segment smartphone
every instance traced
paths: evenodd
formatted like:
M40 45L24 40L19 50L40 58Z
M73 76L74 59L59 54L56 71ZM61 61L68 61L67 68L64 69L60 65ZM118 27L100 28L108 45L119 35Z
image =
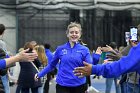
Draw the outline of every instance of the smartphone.
M125 32L125 41L128 42L129 42L130 36L130 32Z
M137 36L138 32L137 34L138 30L137 27L131 27L130 30L130 40L134 41L138 41L138 34Z
M28 53L32 53L32 50L34 49L28 48L30 49L26 52Z

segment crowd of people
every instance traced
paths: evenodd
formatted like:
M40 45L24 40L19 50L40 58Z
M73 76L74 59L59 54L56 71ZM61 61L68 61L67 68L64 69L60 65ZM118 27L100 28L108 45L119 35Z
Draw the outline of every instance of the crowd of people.
M108 46L109 47L103 50L106 52L108 52L109 51L113 53L112 55L108 55L109 60L106 60L107 62L111 60L112 61L111 63L103 64L99 64L95 65L89 64L85 62L84 63L85 66L83 67L76 67L74 71L76 76L82 77L82 76L94 74L98 75L102 75L103 77L110 78L118 77L122 75L126 77L121 79L123 80L120 82L121 86L121 93L139 93L139 83L140 85L139 76L140 72L139 69L140 65L139 64L140 59L139 54L140 48L140 25L137 26L138 30L138 41L135 41L129 40L129 45L120 52L118 53L114 52L114 50Z
M56 93L88 93L87 88L91 86L90 79L90 75L93 74L99 76L101 75L106 78L106 86L105 93L110 93L111 87L113 80L114 80L116 88L116 93L140 93L139 86L139 72L140 74L139 67L140 67L139 63L140 59L139 55L140 47L139 40L134 42L130 40L128 46L121 50L119 50L117 44L114 42L110 42L110 44L105 46L99 46L95 52L91 52L87 46L81 41L82 29L81 25L75 22L71 22L68 26L66 31L66 35L68 40L65 44L58 46L54 53L50 49L50 44L47 43L43 44L39 44L35 41L30 41L26 42L22 49L21 47L18 53L14 56L11 57L7 52L5 41L1 40L0 41L0 93L10 93L9 85L9 81L8 77L14 77L14 82L17 86L16 93L49 93L49 85L52 78L56 77ZM9 68L13 67L13 66L17 68L17 65L19 68L17 69L18 73L13 73L13 76L10 76L9 72ZM0 24L0 35L4 35L5 27L3 24ZM138 25L138 35L140 35L140 25ZM45 82L42 82L42 77L46 77ZM39 70L41 66L44 69Z

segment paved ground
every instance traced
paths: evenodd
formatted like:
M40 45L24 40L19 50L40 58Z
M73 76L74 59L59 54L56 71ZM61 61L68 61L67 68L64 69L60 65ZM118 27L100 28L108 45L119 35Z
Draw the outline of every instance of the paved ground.
M105 90L105 79L103 78L99 78L101 79L91 79L92 85L93 87L99 91L99 93L106 93L104 92ZM55 90L55 80L52 80L51 82L50 89L50 93L56 93ZM11 87L11 93L15 93L15 90L16 86L12 86L14 87ZM115 90L114 86L113 85L111 92L112 93L116 93L114 92ZM92 78L92 77L91 76L91 78Z
M100 77L100 79L95 78L97 79L91 79L92 85L95 89L99 90L99 93L105 93L105 78ZM111 93L115 93L115 90L114 83L111 85L113 85L111 91Z

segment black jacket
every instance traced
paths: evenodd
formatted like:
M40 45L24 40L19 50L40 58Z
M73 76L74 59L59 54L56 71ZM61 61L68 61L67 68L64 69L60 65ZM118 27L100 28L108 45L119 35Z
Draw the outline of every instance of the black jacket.
M35 81L34 78L35 74L38 73L34 66L33 66L31 62L20 62L20 66L21 68L18 81L19 86L23 87L24 88L31 88L40 87L42 85L40 79L39 81ZM34 60L36 61L32 62L36 64L37 62L37 64L41 62L38 60Z

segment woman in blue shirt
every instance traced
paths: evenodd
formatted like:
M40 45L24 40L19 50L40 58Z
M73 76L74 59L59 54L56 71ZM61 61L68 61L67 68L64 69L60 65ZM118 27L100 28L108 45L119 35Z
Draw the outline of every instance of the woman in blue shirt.
M50 64L49 64L40 72L35 75L35 79L37 80L42 77L49 72L54 69L59 61L59 68L56 79L57 84L56 85L56 93L85 93L86 89L86 77L80 78L74 75L73 71L75 67L84 66L83 61L86 61L88 63L92 63L92 59L88 48L85 46L81 45L78 41L80 38L82 33L81 30L81 25L77 23L73 22L74 23L70 23L67 28L67 32L66 33L69 40L68 42L63 45L62 45L57 48L53 58Z

